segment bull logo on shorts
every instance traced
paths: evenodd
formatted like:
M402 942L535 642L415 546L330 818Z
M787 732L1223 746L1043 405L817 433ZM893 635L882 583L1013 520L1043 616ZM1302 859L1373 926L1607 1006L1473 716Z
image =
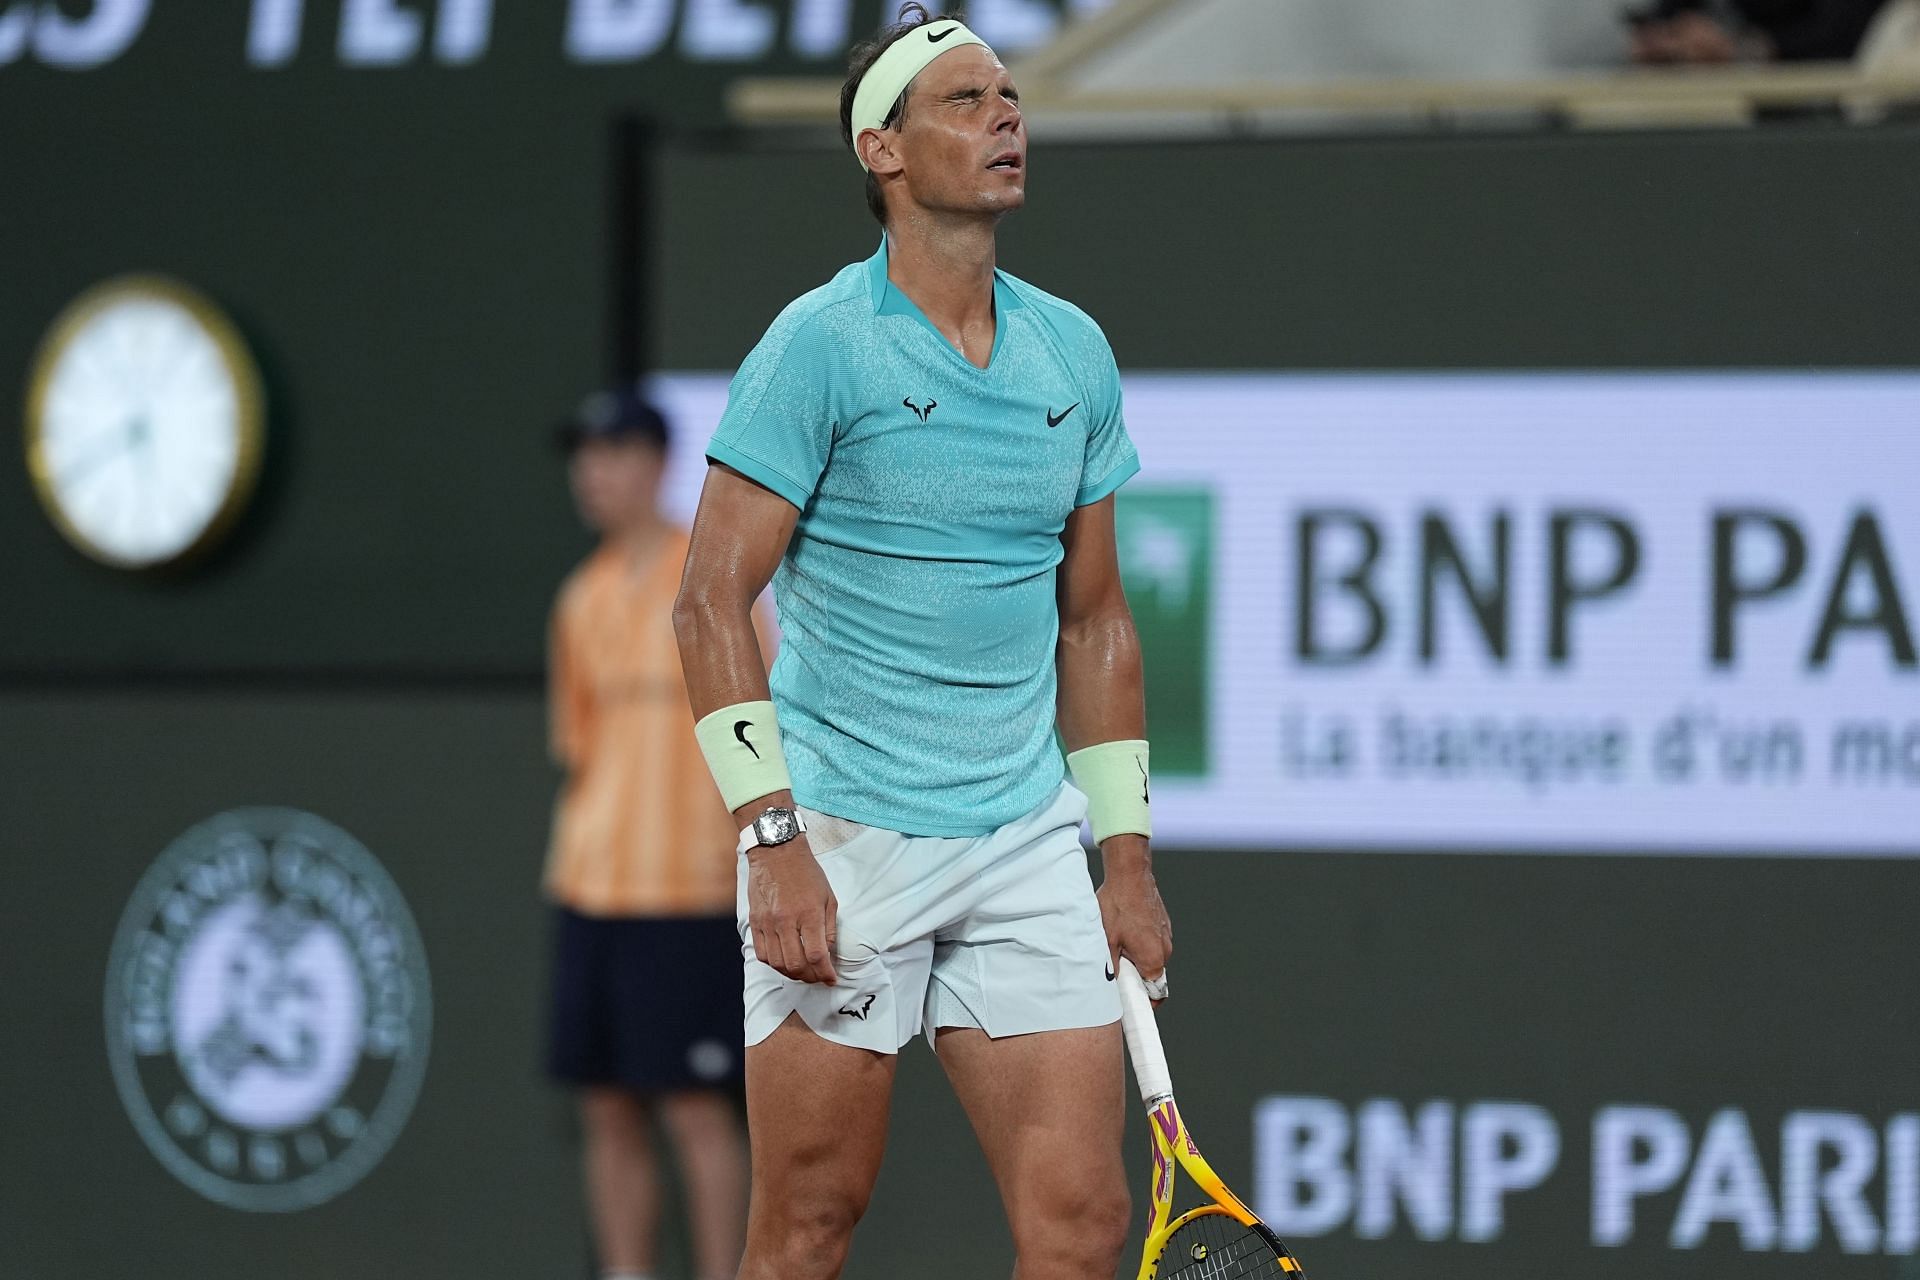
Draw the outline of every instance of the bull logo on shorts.
M865 1021L876 998L876 993L867 993L856 1003L852 1003L838 1010L841 1014Z

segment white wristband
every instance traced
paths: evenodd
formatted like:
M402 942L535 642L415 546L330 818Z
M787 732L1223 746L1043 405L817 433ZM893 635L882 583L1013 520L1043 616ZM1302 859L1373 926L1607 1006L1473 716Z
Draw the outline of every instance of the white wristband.
M803 816L796 810L791 812L794 828L792 833L779 840L769 841L763 839L760 827L766 815L764 814L742 829L737 844L737 853L743 855L751 849L758 847L774 847L788 842L807 832L807 826Z

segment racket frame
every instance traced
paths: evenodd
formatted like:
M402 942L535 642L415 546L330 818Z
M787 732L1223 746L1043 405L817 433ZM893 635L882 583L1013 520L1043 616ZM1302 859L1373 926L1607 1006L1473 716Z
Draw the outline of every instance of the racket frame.
M1142 978L1131 961L1122 956L1116 974L1122 1004L1124 1033L1148 1116L1154 1161L1149 1227L1137 1280L1155 1280L1161 1259L1171 1235L1200 1216L1225 1215L1261 1235L1276 1252L1283 1270L1304 1280L1304 1272L1278 1237L1228 1188L1205 1160L1186 1128L1174 1098L1164 1050ZM1212 1201L1173 1217L1172 1206L1176 1167L1181 1168Z

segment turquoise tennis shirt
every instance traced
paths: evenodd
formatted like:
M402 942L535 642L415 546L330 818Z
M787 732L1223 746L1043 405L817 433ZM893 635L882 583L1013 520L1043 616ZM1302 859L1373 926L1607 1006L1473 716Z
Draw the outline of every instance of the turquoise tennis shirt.
M949 837L983 835L1033 810L1060 784L1064 770L1055 739L1056 568L1064 556L1060 536L1071 510L1103 500L1139 470L1138 456L1124 428L1117 365L1103 333L1083 311L1001 271L995 274L995 343L986 369L971 364L888 279L885 240L877 253L788 305L741 365L707 454L791 502L799 511L796 530L773 581L783 639L770 679L797 802L822 812L906 834Z

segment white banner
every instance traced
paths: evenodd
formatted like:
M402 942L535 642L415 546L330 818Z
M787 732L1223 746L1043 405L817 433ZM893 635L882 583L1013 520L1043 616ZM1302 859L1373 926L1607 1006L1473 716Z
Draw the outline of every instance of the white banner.
M1218 846L1920 854L1920 375L1559 375L1349 376L1148 374L1126 379L1127 419L1145 468L1123 494L1121 540L1130 593L1148 646L1157 829L1161 843ZM657 390L681 431L673 499L689 512L703 466L697 446L724 406L724 376L663 378Z
M1354 1108L1327 1097L1276 1095L1261 1100L1254 1110L1253 1210L1285 1239L1296 1240L1349 1229L1357 1238L1496 1243L1518 1222L1537 1241L1553 1220L1541 1213L1533 1193L1559 1182L1585 1178L1589 1218L1586 1240L1561 1239L1559 1249L1655 1244L1679 1251L1733 1245L1747 1252L1913 1255L1920 1250L1920 1114L1905 1111L1886 1118L1830 1109L1786 1111L1775 1131L1737 1106L1721 1107L1697 1130L1676 1110L1641 1104L1602 1105L1586 1124L1591 1157L1584 1167L1563 1157L1572 1125L1543 1107L1525 1102L1371 1099Z

